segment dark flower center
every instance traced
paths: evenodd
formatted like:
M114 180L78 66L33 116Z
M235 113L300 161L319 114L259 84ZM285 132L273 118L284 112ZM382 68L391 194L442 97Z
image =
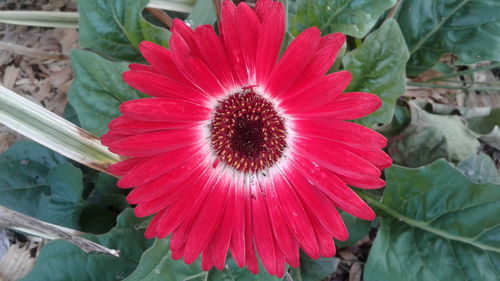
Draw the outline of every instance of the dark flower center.
M286 146L286 133L283 120L278 114L271 103L261 96L253 91L249 89L233 94L218 104L211 125L211 139L212 145L219 159L223 162L240 171L254 173L268 168L280 159Z

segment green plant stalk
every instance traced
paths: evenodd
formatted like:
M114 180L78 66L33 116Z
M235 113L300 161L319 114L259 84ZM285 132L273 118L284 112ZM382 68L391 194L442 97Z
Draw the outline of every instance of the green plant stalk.
M42 11L0 11L0 22L10 24L22 25L35 26L47 27L68 28L78 28L78 19L79 17L77 12L64 12Z
M76 12L41 11L0 11L0 22L9 24L33 26L64 28L78 28L79 22L79 14ZM146 7L178 12L190 13L191 12L196 1L190 0L151 0Z
M106 169L109 165L120 161L120 156L110 152L106 147L102 145L97 137L69 122L63 118L53 113L4 87L0 85L0 122L14 130L55 151L73 160L102 172L106 172Z

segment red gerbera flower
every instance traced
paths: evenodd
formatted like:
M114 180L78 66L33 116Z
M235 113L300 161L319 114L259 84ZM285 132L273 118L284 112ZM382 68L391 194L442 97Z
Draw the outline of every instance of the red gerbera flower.
M313 258L335 256L334 239L345 240L349 236L337 208L362 219L373 220L376 214L347 185L363 188L379 188L385 184L379 177L382 169L391 165L391 159L381 150L387 143L383 136L365 127L346 121L364 116L378 109L381 103L377 96L367 93L342 93L351 80L350 72L342 71L326 75L345 39L344 34L336 33L322 37L318 28L311 27L296 37L278 61L285 26L284 9L281 3L270 0L259 0L254 10L242 2L237 7L229 0L223 3L219 37L210 25L199 26L194 31L180 20L175 20L171 29L170 50L149 42L141 42L140 50L150 65L132 64L123 77L130 86L153 97L128 101L119 106L123 115L109 123L110 130L101 140L111 151L129 158L110 167L108 171L122 177L117 184L123 188L135 187L126 198L135 205L135 214L140 217L156 214L146 230L146 236L163 238L171 234L172 257L191 263L202 253L202 269L209 270L212 266L222 270L229 250L238 266L246 266L255 274L258 270L257 254L269 274L283 276L286 262L294 267L299 266L299 248Z

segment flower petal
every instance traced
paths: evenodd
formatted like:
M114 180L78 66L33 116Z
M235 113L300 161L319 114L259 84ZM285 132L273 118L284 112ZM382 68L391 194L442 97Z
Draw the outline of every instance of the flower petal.
M277 3L278 7L275 9L269 10L264 19L261 26L256 56L256 83L260 85L264 85L267 83L270 74L275 66L279 53L284 35L284 31L285 27L284 22L284 8L282 3Z
M123 80L129 85L139 91L151 96L186 100L202 105L206 99L203 95L203 93L188 86L182 83L177 82L177 80L159 74L141 71L128 71L123 73Z
M299 34L290 44L272 72L267 84L265 86L265 92L270 94L272 96L277 97L290 87L299 77L302 71L310 61L319 44L321 33L317 27L311 27Z
M120 111L127 117L134 119L146 121L156 121L179 122L193 122L207 120L210 113L208 108L188 102L163 98L144 98L142 99L132 100L125 102L120 105Z
M363 117L377 110L382 104L380 98L374 94L366 93L350 92L352 93L345 93L340 95L330 103L316 109L302 113L300 116L306 118L330 118L342 120L351 120Z

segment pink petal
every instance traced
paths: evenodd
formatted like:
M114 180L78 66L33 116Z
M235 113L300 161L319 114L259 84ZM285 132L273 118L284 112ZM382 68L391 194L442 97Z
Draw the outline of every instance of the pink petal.
M149 72L153 73L153 68L151 66L137 63L133 63L128 65L129 69L132 70L142 71Z
M361 175L351 176L338 174L337 176L349 185L359 188L366 189L376 189L385 186L385 181L377 177L372 176L368 175Z
M196 43L194 31L183 21L177 18L175 18L172 25L171 30L171 38L175 36L180 36L182 39L186 44L192 55L198 58L201 58L200 52ZM171 49L173 50L174 48L171 44Z
M245 264L245 249L246 245L245 226L245 195L240 187L235 190L235 199L234 222L233 231L231 239L230 248L231 254L234 259L236 264L240 267L243 267Z

